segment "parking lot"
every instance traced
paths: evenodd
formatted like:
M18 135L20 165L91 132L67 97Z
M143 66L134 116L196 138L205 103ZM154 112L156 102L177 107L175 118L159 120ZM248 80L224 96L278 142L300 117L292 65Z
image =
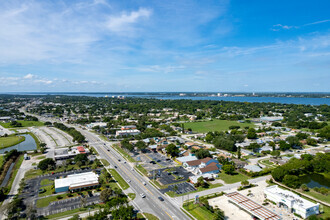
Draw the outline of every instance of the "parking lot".
M182 167L174 167L170 168L157 169L151 172L153 174L154 174L156 179L163 185L166 185L181 182L186 180L190 177L188 176L192 176L193 174L189 172ZM152 176L150 178L151 179L155 178Z
M163 155L157 152L150 152L146 153L139 153L131 154L132 157L137 161L139 161L143 163L141 164L146 170L151 171L157 169L159 169L171 167L175 167L177 164L170 159Z
M66 172L62 172L53 174L48 174L42 175L32 179L27 180L22 192L20 196L23 200L25 204L36 204L36 201L43 197L38 197L40 186L41 188L40 182L44 179L54 180L62 176L79 173L93 171L90 169L83 169L85 170L79 169L81 170L75 170ZM81 199L82 198L78 197L57 201L44 208L38 208L37 210L39 214L44 215L54 214L62 211L63 210L69 210L81 207ZM86 197L86 204L99 203L99 194L94 195L90 195ZM63 194L64 193L59 193L55 195ZM99 168L98 171L102 171Z
M186 182L182 182L184 183L180 183L172 185L169 186L168 189L169 190L176 192L178 194L182 194L194 191L196 191L195 186L194 188L193 184Z

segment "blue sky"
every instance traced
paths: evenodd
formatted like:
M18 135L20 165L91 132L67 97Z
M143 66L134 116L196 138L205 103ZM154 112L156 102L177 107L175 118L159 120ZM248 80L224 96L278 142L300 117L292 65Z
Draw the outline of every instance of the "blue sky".
M92 0L58 0L48 1L13 0L0 2L0 92L76 91L89 92L179 91L196 91L269 92L273 91L306 92L330 92L330 1L326 0L309 1L303 0L268 0L239 0L235 1L225 0L210 1L188 0L136 0L128 1Z

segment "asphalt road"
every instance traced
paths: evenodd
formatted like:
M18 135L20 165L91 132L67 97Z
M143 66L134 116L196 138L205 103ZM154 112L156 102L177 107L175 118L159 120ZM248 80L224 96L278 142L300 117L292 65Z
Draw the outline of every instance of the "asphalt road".
M152 210L160 219L181 219L179 220L189 219L178 207L177 205L172 203L171 199L168 198L159 192L158 190L148 183L148 180L146 177L143 177L134 170L131 164L127 163L128 162L124 163L125 159L120 156L111 146L111 143L103 141L94 134L82 129L76 128L85 136L91 146L95 147L99 153L101 157L109 161L112 167L117 166L116 170L126 181L130 180L129 184L131 188L136 195L136 199L134 201L139 209L143 212L148 212L148 210ZM164 197L164 201L159 201L158 196ZM143 198L139 195L142 193L146 194L146 198ZM147 183L145 186L143 183L143 181ZM121 162L118 161L120 158Z

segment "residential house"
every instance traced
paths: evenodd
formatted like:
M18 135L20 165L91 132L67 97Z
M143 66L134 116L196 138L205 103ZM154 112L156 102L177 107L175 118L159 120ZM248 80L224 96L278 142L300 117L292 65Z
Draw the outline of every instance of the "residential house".
M245 167L244 165L244 169L249 172L259 172L263 170L258 166L256 165L246 165Z
M235 163L235 167L239 169L244 167L245 166L249 164L245 161L244 161L237 159L233 159L231 160Z
M187 169L189 171L195 174L195 175L209 173L214 174L218 173L222 166L218 161L209 157L206 158L198 160L188 161L183 163L183 167Z

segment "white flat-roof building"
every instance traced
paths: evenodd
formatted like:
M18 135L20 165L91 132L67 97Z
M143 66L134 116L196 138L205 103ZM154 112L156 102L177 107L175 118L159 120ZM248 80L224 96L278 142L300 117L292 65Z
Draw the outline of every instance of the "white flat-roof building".
M141 133L139 130L135 129L130 129L132 130L120 130L116 131L116 136L122 136L137 135Z
M98 177L100 176L93 172L84 172L86 173L82 173L69 175L65 178L59 179L55 179L55 191L56 193L61 192L78 190L79 189L93 187L99 185Z
M289 211L293 213L299 214L302 218L306 218L310 216L315 214L315 215L319 214L319 205L318 203L316 204L302 198L296 194L290 191L281 189L276 185L268 187L264 190L265 197L270 200L276 203L279 207L283 207Z

